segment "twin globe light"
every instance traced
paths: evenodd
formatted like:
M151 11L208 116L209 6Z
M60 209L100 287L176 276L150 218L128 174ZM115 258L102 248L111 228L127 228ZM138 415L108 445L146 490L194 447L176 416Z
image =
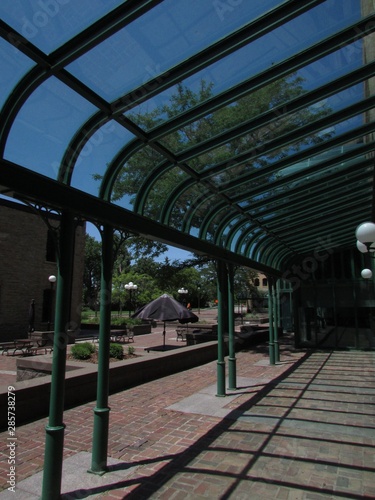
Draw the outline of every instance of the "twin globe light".
M355 233L357 240L356 246L361 253L369 253L370 257L375 258L375 224L372 222L364 222L358 226ZM370 279L372 276L372 271L369 269L363 269L361 272L361 276L366 279Z

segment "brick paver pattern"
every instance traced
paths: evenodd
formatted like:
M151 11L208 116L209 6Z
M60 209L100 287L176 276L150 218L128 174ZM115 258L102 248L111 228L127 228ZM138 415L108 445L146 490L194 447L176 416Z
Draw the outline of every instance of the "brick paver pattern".
M216 362L153 381L110 396L109 456L121 460L124 469L133 468L125 480L106 491L87 491L85 496L73 496L69 498L133 499L250 499L346 499L375 498L375 352L294 350L288 337L281 341L281 363L274 366L267 364L268 352L266 345L236 353L237 375L255 380L251 385L237 388L238 398L228 398L227 406L231 411L226 418L170 410L169 406L216 382ZM46 418L18 427L17 432L17 482L43 469ZM64 417L65 426L64 458L82 451L91 452L94 401L66 411ZM4 458L7 454L7 433L1 433L0 490L6 488L6 477L9 467Z

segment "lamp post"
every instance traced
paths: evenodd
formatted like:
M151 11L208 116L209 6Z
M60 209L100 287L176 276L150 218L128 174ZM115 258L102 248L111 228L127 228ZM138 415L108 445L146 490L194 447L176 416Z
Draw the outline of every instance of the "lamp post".
M201 286L199 282L197 285L198 302L198 314L200 314L200 294Z
M375 253L375 224L371 222L366 222L359 225L356 230L355 234L357 239L357 247L360 252L365 253Z
M375 224L372 222L364 222L358 226L355 232L355 235L357 239L356 245L358 250L362 253L367 254L372 258L375 258ZM371 269L366 268L361 271L362 278L367 279L372 279L372 273Z
M184 306L186 307L186 296L188 292L188 290L182 287L182 288L179 289L178 292L182 297L181 301Z
M129 319L131 315L132 295L133 291L137 290L137 285L132 282L127 283L129 284L125 284L125 289L129 291Z
M50 283L50 306L48 324L48 328L47 326L48 332L51 328L52 317L53 305L53 291L54 283L55 283L57 279L55 275L50 275L48 279Z

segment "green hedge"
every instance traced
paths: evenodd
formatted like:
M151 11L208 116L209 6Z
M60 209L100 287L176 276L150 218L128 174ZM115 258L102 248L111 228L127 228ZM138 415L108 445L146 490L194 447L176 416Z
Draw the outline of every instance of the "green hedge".
M92 343L86 342L78 344L74 344L71 349L72 356L76 359L81 360L86 360L90 358L91 358L92 354L94 354L96 350L95 346Z
M115 343L111 343L110 346L109 354L110 358L122 359L123 357L123 349L122 345Z

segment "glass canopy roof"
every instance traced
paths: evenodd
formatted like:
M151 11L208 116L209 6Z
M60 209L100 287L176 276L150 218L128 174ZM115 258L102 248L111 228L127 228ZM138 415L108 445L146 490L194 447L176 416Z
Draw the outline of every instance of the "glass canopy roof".
M280 275L296 262L312 256L324 241L325 248L353 247L355 226L373 218L375 99L375 16L373 0L334 0L238 2L223 0L80 0L2 0L0 7L0 61L1 89L0 142L1 146L0 193L59 210L70 210L83 219L127 230L180 247Z

